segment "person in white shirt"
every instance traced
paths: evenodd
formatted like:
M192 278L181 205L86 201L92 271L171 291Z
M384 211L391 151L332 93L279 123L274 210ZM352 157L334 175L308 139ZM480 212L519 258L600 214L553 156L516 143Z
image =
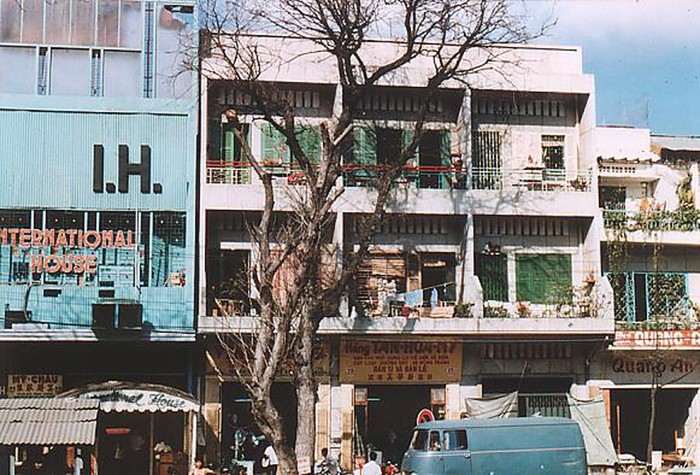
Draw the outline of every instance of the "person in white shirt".
M277 471L278 463L278 459L275 451L271 443L265 448L262 460L263 473L269 475L276 475Z
M363 466L361 471L362 475L382 475L382 471L380 466L376 461L377 457L377 453L372 451L369 455L370 461Z

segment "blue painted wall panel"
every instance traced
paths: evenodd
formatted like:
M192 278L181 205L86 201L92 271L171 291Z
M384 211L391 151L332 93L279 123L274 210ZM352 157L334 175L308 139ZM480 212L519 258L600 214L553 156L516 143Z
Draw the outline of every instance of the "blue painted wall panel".
M0 170L3 177L12 177L0 189L0 207L35 207L125 210L187 210L191 208L194 198L195 123L192 114L125 114L0 110ZM140 193L138 176L130 176L129 193L93 193L93 149L95 144L104 145L104 182L118 183L118 145L128 145L130 162L140 162L140 146L147 145L151 148L151 182L162 184L163 194Z
M126 299L143 304L143 327L175 333L192 332L194 327L194 257L196 124L194 106L180 103L178 107L158 108L155 101L153 109L139 112L92 112L85 110L21 110L16 103L10 108L0 108L0 171L3 180L0 184L0 216L12 210L30 210L34 216L49 216L44 210L138 213L150 219L148 261L142 273L148 282L115 283L112 287L115 299ZM110 300L99 297L99 291L106 289L98 284L100 269L91 282L44 273L40 278L16 279L11 262L27 262L26 252L71 252L75 255L86 250L37 248L27 249L0 245L0 329L5 325L5 310L31 312L33 322L48 323L51 329L91 328L93 304ZM118 145L128 145L130 163L141 162L140 151L142 144L151 149L151 174L150 193L141 193L139 176L129 177L129 193L107 193L108 182L118 187ZM154 211L168 211L170 215L184 215L184 231L176 231L177 242L165 242L162 230L155 234L156 218L165 215ZM96 144L104 146L104 193L93 191L93 151ZM44 296L44 289L60 289L59 296ZM171 276L182 272L183 281L173 284ZM155 182L161 185L163 193L153 193ZM133 250L121 250L126 256L133 255ZM33 228L42 229L41 223L35 222Z

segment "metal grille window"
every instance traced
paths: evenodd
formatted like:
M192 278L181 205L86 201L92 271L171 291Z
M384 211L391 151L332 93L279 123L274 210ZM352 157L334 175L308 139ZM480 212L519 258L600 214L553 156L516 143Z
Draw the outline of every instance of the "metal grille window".
M484 300L491 300L504 302L508 302L507 256L503 254L492 255L484 254L479 254L477 262L477 273L482 285L484 296Z
M49 82L48 78L49 64L49 50L45 47L40 47L38 55L37 80L37 95L48 95L48 86Z
M472 137L473 156L472 161L473 173L472 182L475 189L499 189L501 185L501 173L502 164L501 149L502 137L499 131L474 131Z
M186 263L185 248L186 243L185 238L186 229L185 214L176 212L161 212L153 214L153 228L151 261L153 286L185 286L187 277L186 273L187 267Z
M102 80L103 76L102 59L102 54L101 50L92 50L91 59L91 71L90 92L91 96L103 96L103 84Z
M608 275L614 293L615 319L620 321L637 322L645 321L650 319L663 321L676 319L685 315L690 305L687 286L687 275L682 273L662 273L626 272L624 273L612 273Z
M562 135L542 135L542 162L546 169L564 170L564 143L565 137Z
M546 417L570 417L570 410L566 394L554 393L538 393L533 394L522 394L518 396L519 417L529 417L535 415Z
M155 68L154 63L155 45L154 41L155 33L155 25L154 21L155 15L155 8L153 2L149 1L145 3L144 41L143 46L143 97L150 98L154 97L154 73Z
M570 302L572 295L571 285L572 279L571 256L567 254L518 254L516 258L516 292L518 301L528 301L534 303L556 303L562 301Z

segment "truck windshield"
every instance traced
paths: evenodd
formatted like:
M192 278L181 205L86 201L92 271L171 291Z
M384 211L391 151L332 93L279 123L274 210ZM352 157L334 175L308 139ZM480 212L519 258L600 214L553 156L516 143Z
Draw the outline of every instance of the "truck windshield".
M428 430L414 430L411 442L411 448L415 450L424 451L426 450L426 448L428 437Z

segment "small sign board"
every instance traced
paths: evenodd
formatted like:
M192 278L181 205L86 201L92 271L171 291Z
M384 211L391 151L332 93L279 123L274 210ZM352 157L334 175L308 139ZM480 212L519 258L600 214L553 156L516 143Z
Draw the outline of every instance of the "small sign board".
M436 420L432 411L428 409L422 409L418 414L416 420L416 424L419 425L426 422L430 422Z
M297 460L298 473L301 475L307 475L311 474L311 462L309 457L299 457Z
M49 374L10 374L8 376L6 392L8 397L51 397L63 391L63 379L61 375Z

